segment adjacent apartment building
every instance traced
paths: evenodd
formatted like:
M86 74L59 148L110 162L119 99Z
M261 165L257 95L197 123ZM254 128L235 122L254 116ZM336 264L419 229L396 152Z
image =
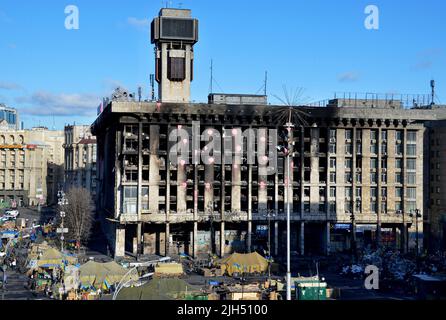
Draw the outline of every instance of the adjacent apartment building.
M89 190L93 198L96 199L96 156L97 152L96 147L96 138L91 133L90 126L73 125L65 127L65 140L64 144L65 154L65 183L67 190L71 187L80 187Z
M52 131L42 127L29 130L0 130L0 202L5 206L35 206L39 204L53 204L57 202L56 196L58 188L63 182L63 131Z
M189 10L163 9L152 24L152 41L155 45L156 78L159 84L159 102L138 102L130 97L111 100L91 127L98 144L98 191L97 211L101 215L103 227L117 258L129 253L166 255L184 252L194 257L211 253L223 256L230 253L266 248L269 238L272 255L280 256L286 247L286 207L291 206L291 251L301 254L326 254L349 250L354 242L360 248L379 244L407 251L423 249L423 226L429 224L432 217L441 221L443 198L441 194L443 165L431 167L430 152L438 152L440 161L443 129L430 128L446 119L446 109L417 101L410 105L394 97L337 98L319 106L288 107L268 105L264 96L229 95L211 95L208 103L190 103L190 84L193 78L194 46L198 39L198 21L192 18ZM290 138L294 146L288 171L286 152L277 151L277 146L286 145ZM440 191L433 204L426 193L431 187L430 174L440 177L432 192ZM222 151L225 144L232 148L230 153ZM434 144L429 148L431 133ZM210 148L214 152L205 158Z

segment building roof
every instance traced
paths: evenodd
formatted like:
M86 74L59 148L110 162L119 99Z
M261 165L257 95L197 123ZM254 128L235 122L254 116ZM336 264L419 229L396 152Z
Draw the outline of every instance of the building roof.
M82 144L86 145L91 144L96 144L97 140L96 142L96 139L90 138L86 139L84 139L80 140L78 144Z
M218 104L194 103L160 103L152 102L112 101L108 105L92 125L92 133L95 135L103 128L108 126L108 121L112 118L119 115L123 116L127 115L133 117L153 117L164 119L168 115L179 119L194 118L198 121L203 118L217 118L221 123L222 119L240 117L250 119L268 119L264 121L270 121L278 114L276 113L285 108L301 109L307 114L308 118L315 119L351 119L404 121L408 123L429 121L446 120L446 108L426 109L399 109L356 107L334 107L326 106L322 107L308 106L298 106L292 107L273 105L240 105Z

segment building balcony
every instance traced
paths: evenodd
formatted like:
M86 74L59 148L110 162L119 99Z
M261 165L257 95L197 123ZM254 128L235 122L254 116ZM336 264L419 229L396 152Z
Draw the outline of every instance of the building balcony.
M139 220L138 214L121 214L119 220L122 223L137 223Z

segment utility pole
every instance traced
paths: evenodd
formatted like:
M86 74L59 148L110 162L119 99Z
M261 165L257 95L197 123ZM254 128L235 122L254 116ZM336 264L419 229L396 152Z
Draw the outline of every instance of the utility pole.
M291 217L290 194L290 188L289 188L291 180L291 176L290 171L291 163L290 159L293 153L292 129L294 126L291 122L291 110L290 108L289 120L287 124L286 124L288 132L288 141L287 164L287 181L286 185L287 191L286 197L287 205L287 300L291 302L291 238L290 240L291 234Z
M61 223L60 228L57 229L57 233L61 234L60 241L61 239L61 251L63 254L64 250L64 241L65 239L64 234L68 233L68 229L64 227L64 219L66 215L65 211L60 211ZM58 195L59 199L58 204L61 210L63 210L63 206L68 204L68 202L66 198L65 199L65 194L61 189L58 193Z
M268 224L268 270L269 280L271 280L271 260L272 256L271 251L271 218L274 217L275 217L274 212L273 210L268 210L267 214Z
M213 229L214 217L213 213L214 209L214 205L213 201L209 201L207 208L208 210L210 226L210 246L211 256L213 256L214 252L214 238L213 233L214 235Z
M63 254L64 250L64 219L66 215L65 212L60 212L61 220L60 232L61 234L60 241L61 239L61 251Z
M350 217L351 219L352 231L351 246L353 262L356 262L357 258L357 249L356 230L356 219L355 214L353 211Z
M421 218L422 218L421 211L418 209L415 210L415 215L416 233L416 260L417 270L419 270L419 232L418 219ZM414 215L413 210L410 215L412 218L413 220Z

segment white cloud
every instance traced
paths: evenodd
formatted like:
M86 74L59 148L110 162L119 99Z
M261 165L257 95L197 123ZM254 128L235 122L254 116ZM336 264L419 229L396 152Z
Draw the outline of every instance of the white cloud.
M425 50L417 52L417 61L415 64L415 69L424 70L431 69L438 58L440 58L443 54L443 49L439 48L430 48Z
M2 11L0 11L0 22L7 23L11 23L12 21L6 13Z
M134 17L130 17L127 19L127 23L132 26L141 29L148 29L150 26L150 21L147 19L139 19Z
M0 89L5 90L19 90L23 88L19 85L15 83L4 81L0 81Z
M342 73L337 76L339 82L354 82L358 81L360 77L358 73L356 72L351 71L343 73Z
M95 115L98 106L101 100L100 97L93 94L68 94L64 93L56 94L44 91L38 91L29 96L17 97L16 102L25 105L20 109L23 114L41 116L46 116L50 115L59 116L90 116Z
M107 92L111 92L115 90L116 88L121 87L125 87L125 86L121 81L109 78L105 79L104 78L103 84L107 91Z

